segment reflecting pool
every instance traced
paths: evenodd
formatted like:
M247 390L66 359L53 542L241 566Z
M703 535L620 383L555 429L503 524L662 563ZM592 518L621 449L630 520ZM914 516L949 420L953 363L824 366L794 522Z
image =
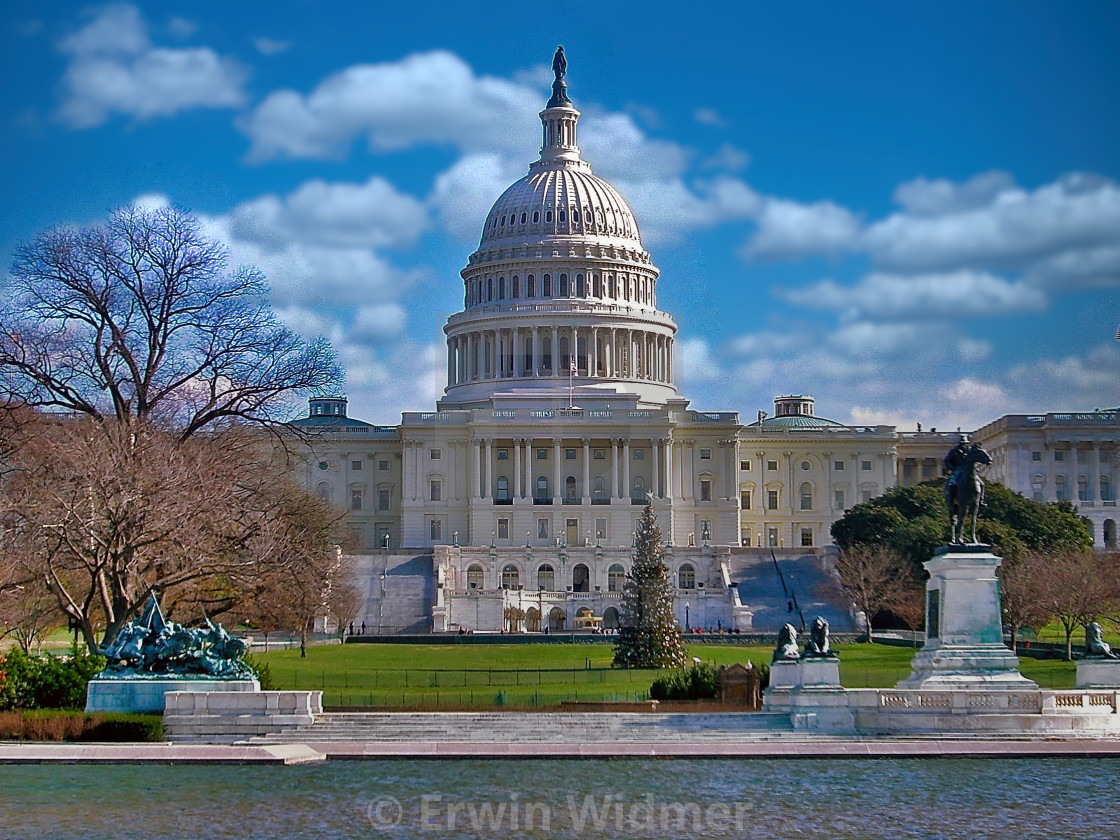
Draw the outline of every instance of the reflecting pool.
M0 836L15 838L60 838L435 837L625 838L629 837L818 839L999 838L1114 838L1120 835L1116 791L1120 759L922 759L578 760L411 760L339 762L305 766L7 766L0 769Z

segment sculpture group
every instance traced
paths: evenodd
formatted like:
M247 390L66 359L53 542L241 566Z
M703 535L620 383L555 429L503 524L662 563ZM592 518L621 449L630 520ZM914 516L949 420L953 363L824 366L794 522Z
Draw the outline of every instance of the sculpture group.
M126 678L150 675L194 676L225 679L251 679L257 675L241 658L247 649L245 642L232 636L219 624L214 624L207 617L204 628L194 629L166 620L153 594L141 617L125 625L112 642L102 651L109 664L98 678Z
M772 662L787 661L794 661L804 658L836 658L836 654L831 651L829 637L829 622L822 616L817 616L811 624L809 639L803 652L799 650L796 630L792 624L786 623L779 633L776 647L772 657Z

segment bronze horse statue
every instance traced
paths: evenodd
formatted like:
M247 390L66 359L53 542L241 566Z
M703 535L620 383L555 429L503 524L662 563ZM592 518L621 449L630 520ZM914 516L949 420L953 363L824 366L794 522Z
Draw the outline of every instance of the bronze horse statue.
M993 462L990 456L977 442L966 446L963 441L945 458L945 468L952 472L945 486L945 498L950 517L952 544L961 544L965 537L965 527L967 520L971 517L971 543L978 543L976 532L978 513L984 497L984 483L976 468L978 464L989 465Z

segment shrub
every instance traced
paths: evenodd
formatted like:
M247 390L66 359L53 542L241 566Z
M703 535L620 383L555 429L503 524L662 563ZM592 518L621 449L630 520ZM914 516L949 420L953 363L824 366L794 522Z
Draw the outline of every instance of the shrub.
M163 717L157 714L132 714L114 713L103 715L95 715L82 733L81 741L128 742L156 742L164 740Z
M11 649L0 660L0 710L49 708L58 709L62 708L81 709L85 706L87 682L104 666L104 658L80 652L67 656L32 656L19 649Z
M261 659L251 655L245 655L242 659L256 674L262 691L269 691L278 689L272 676L269 664Z
M163 741L163 727L162 716L149 714L87 714L70 710L42 710L19 710L0 712L0 740L49 741L154 742Z
M678 669L656 679L650 687L650 698L656 700L695 700L716 698L718 689L717 669L712 664L694 664L690 669Z

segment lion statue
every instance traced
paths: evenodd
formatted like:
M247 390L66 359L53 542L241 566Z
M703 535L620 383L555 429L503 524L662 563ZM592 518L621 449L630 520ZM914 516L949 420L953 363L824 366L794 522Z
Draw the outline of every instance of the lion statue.
M1120 659L1112 650L1110 645L1103 641L1103 637L1101 625L1096 622L1092 622L1086 626L1086 657L1095 658Z
M823 616L817 616L812 623L810 630L810 638L805 649L805 656L824 657L835 655L830 651L829 636L829 624Z
M779 633L776 647L773 654L772 662L798 660L800 657L797 640L797 632L792 624L786 623Z

